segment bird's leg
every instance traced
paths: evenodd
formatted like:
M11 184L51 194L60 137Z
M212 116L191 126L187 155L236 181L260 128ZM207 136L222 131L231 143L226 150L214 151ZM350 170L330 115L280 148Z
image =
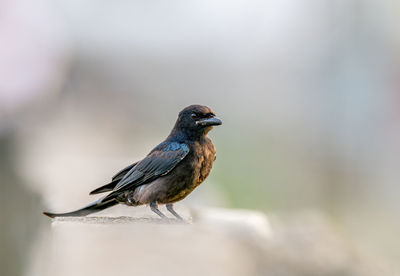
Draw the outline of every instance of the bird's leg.
M177 213L175 211L173 208L173 204L172 203L168 203L167 205L166 203L166 207L169 212L174 215L177 219L182 220L184 219Z
M162 218L164 219L167 218L158 208L158 206L156 202L151 202L150 205L151 210L157 214Z

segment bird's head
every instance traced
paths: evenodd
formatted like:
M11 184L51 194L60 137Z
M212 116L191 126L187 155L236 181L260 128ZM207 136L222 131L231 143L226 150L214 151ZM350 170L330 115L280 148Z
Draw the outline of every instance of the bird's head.
M179 114L173 131L177 131L182 132L190 136L196 137L207 134L211 130L213 126L220 125L222 124L222 121L216 117L214 113L209 107L200 105L192 105L183 109Z

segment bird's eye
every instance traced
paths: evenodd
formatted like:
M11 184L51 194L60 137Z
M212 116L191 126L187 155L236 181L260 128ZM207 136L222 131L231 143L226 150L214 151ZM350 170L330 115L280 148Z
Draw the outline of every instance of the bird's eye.
M192 113L191 116L191 118L196 119L198 118L198 115L196 113Z

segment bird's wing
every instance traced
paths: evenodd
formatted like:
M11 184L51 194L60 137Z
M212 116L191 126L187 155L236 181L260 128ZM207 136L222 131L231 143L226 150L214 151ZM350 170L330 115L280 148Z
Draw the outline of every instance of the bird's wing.
M106 200L113 198L122 192L139 186L149 182L161 176L168 174L189 152L189 148L185 143L171 142L163 142L155 148L142 160L137 163L136 166L132 167L115 187L111 193L103 199Z
M137 163L134 163L128 166L121 170L112 177L112 181L115 181L119 179L119 180L123 178L126 174L127 173L139 162L135 162Z
M112 177L112 181L109 183L97 188L89 193L91 195L112 191L115 187L126 174L135 166L138 162L135 163L130 165L121 170Z

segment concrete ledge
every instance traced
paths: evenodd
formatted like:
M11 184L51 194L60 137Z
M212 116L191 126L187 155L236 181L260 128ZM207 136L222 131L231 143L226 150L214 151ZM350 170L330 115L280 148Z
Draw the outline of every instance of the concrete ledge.
M52 226L56 226L62 223L72 223L95 224L121 224L142 223L165 224L187 224L192 222L190 221L182 221L175 219L170 218L166 219L153 218L149 217L138 217L140 218L125 216L114 217L102 216L90 216L88 217L60 217L52 219Z
M50 227L45 228L33 252L32 263L26 275L50 276L90 275L224 275L324 276L340 275L371 276L382 275L381 271L359 256L333 229L328 221L318 213L303 214L288 218L274 217L271 224L265 215L257 211L220 209L203 209L199 210L186 210L186 223L173 219L164 220L150 216L148 212L137 217L123 216L116 217L102 216L54 219Z

